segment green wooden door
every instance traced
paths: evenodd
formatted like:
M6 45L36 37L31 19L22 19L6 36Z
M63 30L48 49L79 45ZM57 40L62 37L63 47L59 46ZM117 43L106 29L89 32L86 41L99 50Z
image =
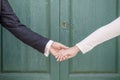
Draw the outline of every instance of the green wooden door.
M63 63L56 62L56 60L51 56L48 58L38 52L30 47L24 44L17 39L6 30L2 28L0 33L0 80L120 80L120 53L119 48L120 42L120 38L116 38L109 41L97 47L85 55L81 54L77 55L75 58L62 62ZM119 7L120 1L118 0L9 0L13 8L18 16L19 16L20 20L34 31L44 36L52 39L56 41L59 41L69 46L75 45L75 44L83 39L92 32L98 28L110 22L116 18L120 13L120 5Z
M59 69L52 69L56 67L55 65L50 65L54 63L54 62L50 61L55 58L47 58L43 55L37 51L30 47L26 45L17 39L6 30L3 27L2 30L2 39L0 41L2 40L2 44L1 43L0 46L2 45L2 52L0 54L0 80L56 80L58 79L53 79L56 74L54 71L56 70L57 73L57 70ZM20 18L21 22L25 24L34 31L46 37L50 37L50 1L48 0L9 0L9 1L18 17ZM1 37L1 33L0 36ZM57 75L56 77L58 77ZM32 36L31 37L32 39Z
M67 28L61 28L64 26L61 26L60 31L60 38L62 42L69 44L69 46L75 45L76 43L80 41L86 37L92 32L102 26L109 23L117 17L118 17L119 13L118 11L120 10L119 4L118 0L60 0L60 23L66 22L67 26ZM60 69L60 80L120 80L120 59L119 44L120 46L119 40L120 42L119 38L115 38L97 47L91 51L87 54L84 55L82 54L77 55L75 58L69 60L62 63L61 62Z

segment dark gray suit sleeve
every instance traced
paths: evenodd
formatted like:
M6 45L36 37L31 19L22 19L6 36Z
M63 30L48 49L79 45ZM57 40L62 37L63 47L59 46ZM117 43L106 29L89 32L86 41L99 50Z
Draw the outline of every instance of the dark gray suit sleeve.
M49 39L46 38L40 35L39 35L36 33L32 31L24 25L21 23L20 22L18 18L13 11L8 1L9 0L2 0L1 5L1 13L0 22L2 25L3 26L12 33L12 34L25 43L41 52L44 53L45 47L49 40Z

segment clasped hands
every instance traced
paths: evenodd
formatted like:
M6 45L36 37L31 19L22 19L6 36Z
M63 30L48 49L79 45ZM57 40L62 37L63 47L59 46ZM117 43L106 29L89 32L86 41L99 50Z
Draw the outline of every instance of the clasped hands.
M60 61L60 62L74 57L77 55L80 50L77 46L70 47L70 48L58 42L53 42L52 46L51 44L50 53L58 60L56 61Z

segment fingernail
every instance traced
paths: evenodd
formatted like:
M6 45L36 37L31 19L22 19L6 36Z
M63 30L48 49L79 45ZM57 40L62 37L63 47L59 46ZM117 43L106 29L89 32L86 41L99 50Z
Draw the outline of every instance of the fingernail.
M59 59L56 60L59 61Z

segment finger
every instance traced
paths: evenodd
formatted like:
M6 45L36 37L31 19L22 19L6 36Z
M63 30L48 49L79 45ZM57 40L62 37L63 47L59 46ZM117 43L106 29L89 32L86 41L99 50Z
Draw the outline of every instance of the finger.
M56 55L55 57L57 60L58 56L58 55Z
M58 56L57 61L60 61L60 58Z
M62 60L63 61L67 60L73 57L69 55L65 56L64 57Z
M67 56L64 56L61 61L63 61L67 60Z
M61 50L57 55L56 57L57 61L60 61L63 56L64 58L64 55Z
M59 59L60 63L63 59L63 56L60 56Z
M64 60L64 57L60 57L60 62Z
M64 46L66 45L61 44L61 47L65 49L69 48L70 47Z
M60 61L61 62L64 58L64 56L62 55L58 57L58 61Z
M68 58L68 56L64 56L64 60L67 60Z
M56 60L61 54L56 54L55 56Z
M62 50L59 50L56 55L55 58L59 58L57 57L62 56Z
M67 59L73 58L72 57L72 56L68 56Z
M63 49L70 48L58 42L54 42L58 44L59 44L60 48L65 48Z
M62 55L59 57L60 61L66 60L65 59L65 55Z
M57 61L60 61L61 56L58 56L57 59Z
M60 58L62 59L59 61L64 61L68 59L68 56L64 56Z

